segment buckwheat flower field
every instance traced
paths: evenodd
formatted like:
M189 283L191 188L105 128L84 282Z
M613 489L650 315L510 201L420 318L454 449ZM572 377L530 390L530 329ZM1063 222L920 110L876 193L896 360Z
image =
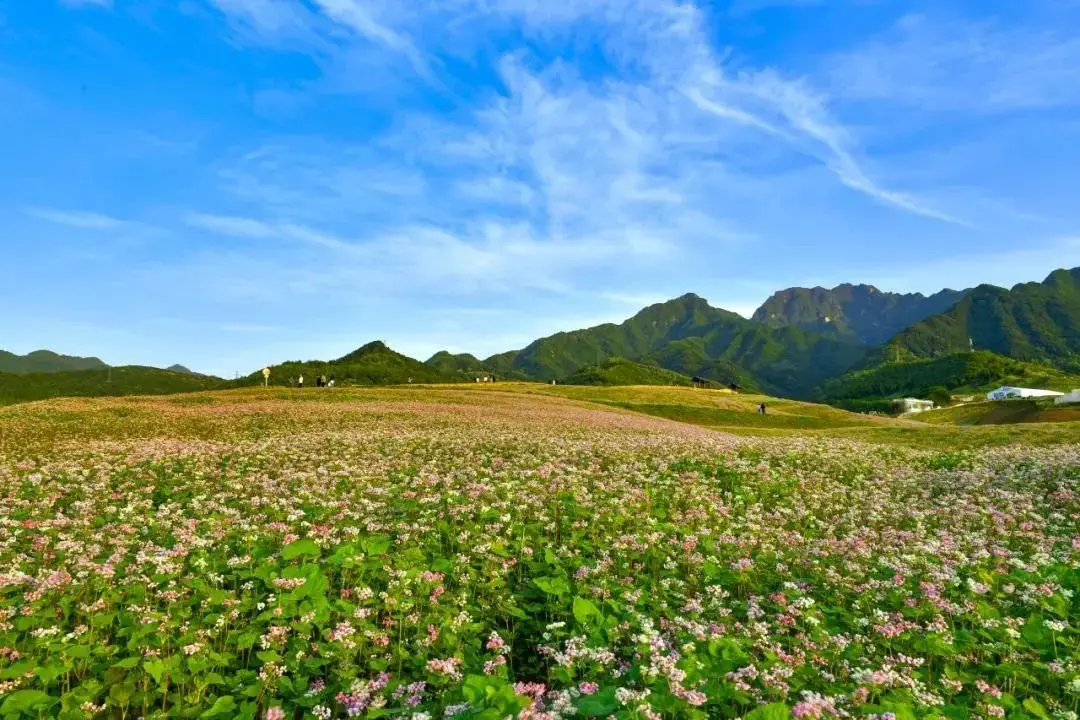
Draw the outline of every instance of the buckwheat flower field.
M876 720L1020 718L1075 720L1080 691L1080 487L1080 446L1009 447L943 453L817 437L744 438L551 397L446 390L329 392L324 396L252 391L168 399L53 401L0 411L0 717L9 718L466 718L872 718Z

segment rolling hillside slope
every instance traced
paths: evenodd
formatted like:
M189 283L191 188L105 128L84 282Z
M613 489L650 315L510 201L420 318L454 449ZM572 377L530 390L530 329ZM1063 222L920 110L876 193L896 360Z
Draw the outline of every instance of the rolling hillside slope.
M20 374L0 373L0 404L9 404L58 397L83 397L149 395L160 395L208 390L229 387L229 383L219 378L139 366L121 366L104 369Z
M95 357L82 357L62 355L48 350L39 350L20 356L0 349L0 373L47 373L80 370L102 369L107 367L106 363Z

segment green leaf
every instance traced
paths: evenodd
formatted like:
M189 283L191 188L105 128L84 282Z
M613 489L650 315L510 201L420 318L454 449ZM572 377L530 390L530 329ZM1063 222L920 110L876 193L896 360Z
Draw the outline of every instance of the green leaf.
M614 687L608 687L600 690L592 695L582 696L578 702L577 707L579 713L586 717L601 717L606 716L614 712L618 707L618 701L616 700Z
M130 657L122 660L114 664L113 667L127 669L131 669L135 667L139 664L139 657Z
M570 589L569 585L565 579L556 577L538 577L533 580L534 584L543 592L550 595L560 596L568 593Z
M38 690L19 690L7 696L0 708L0 713L6 714L17 713L25 713L29 714L31 710L42 705L47 702L54 699L46 693Z
M49 665L39 666L33 670L44 686L48 686L58 677L63 673L65 669L63 665L54 663Z
M391 542L390 538L384 535L374 535L365 539L361 543L366 553L370 555L381 555L387 552L391 546Z
M597 606L589 599L581 597L575 597L573 600L573 612L575 619L582 624L588 623L590 619L603 617L601 612Z
M767 705L758 707L748 713L744 716L744 720L787 720L792 716L788 707L785 703L772 703Z
M321 553L317 545L311 539L300 539L286 545L282 550L281 555L284 560L290 560L303 555L318 557Z
M217 698L212 706L200 715L200 718L213 718L228 714L231 718L233 712L236 708L236 703L231 695L225 695Z
M155 658L150 660L145 661L143 666L145 671L153 678L155 682L160 684L163 675L165 671L165 663L159 659Z
M1049 716L1045 708L1034 698L1029 697L1023 701L1022 705L1025 710L1036 717L1043 718L1048 718Z
M489 678L481 675L469 675L462 686L462 691L464 699L472 705L477 706L482 705L487 696L487 691L490 685Z
M523 620L528 618L528 615L521 609L513 605L507 605L503 608L505 613L513 617Z
M24 660L15 663L8 667L0 671L0 679L12 679L21 677L26 673L34 669L35 663L30 660Z

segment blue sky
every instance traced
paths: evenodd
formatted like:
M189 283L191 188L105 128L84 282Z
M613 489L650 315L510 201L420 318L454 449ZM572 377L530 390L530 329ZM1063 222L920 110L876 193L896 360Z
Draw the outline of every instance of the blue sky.
M647 0L28 0L0 6L0 302L0 347L19 352L44 347L116 363L173 364L229 376L286 359L338 356L374 338L422 359L441 348L487 356L555 331L623 319L644 305L691 291L746 315L776 288L867 281L883 289L930 292L988 282L1010 286L1080 262L1080 1L729 0L693 3Z

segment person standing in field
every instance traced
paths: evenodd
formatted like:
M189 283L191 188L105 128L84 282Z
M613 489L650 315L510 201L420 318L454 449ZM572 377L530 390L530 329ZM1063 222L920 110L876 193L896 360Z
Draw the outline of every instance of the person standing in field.
M298 388L301 389L303 388L304 379L302 375L300 375L298 381Z

